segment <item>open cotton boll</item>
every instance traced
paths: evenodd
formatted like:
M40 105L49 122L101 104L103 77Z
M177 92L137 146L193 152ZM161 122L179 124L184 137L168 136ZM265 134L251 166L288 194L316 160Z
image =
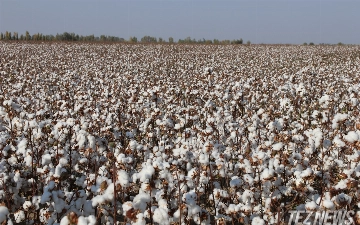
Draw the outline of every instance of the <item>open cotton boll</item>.
M300 177L304 178L307 177L311 176L313 174L313 170L309 167L307 169L302 171L300 175Z
M359 136L355 131L352 131L348 132L348 134L343 136L345 140L351 143L352 143L359 140Z
M88 135L87 137L88 141L88 146L94 150L96 149L96 138L93 136L92 135Z
M32 205L33 204L29 201L25 201L23 204L23 209L26 211L30 210L29 209Z
M324 201L323 199L322 206L326 209L332 209L336 206L335 205L331 200L325 199Z
M14 216L16 223L19 223L23 221L24 219L25 221L25 215L24 211L20 210L18 211L15 213L14 212Z
M309 202L308 201L305 205L305 209L308 211L315 211L318 207L318 205L313 201Z
M162 208L156 208L154 212L153 217L154 222L158 223L160 225L166 225L170 224L169 220L168 209Z
M46 165L50 164L51 162L51 155L49 154L43 154L42 157L42 161L41 162L43 166Z
M146 225L145 215L142 213L138 213L136 216L136 222L131 223L134 225Z
M149 194L144 193L140 193L134 197L133 202L133 207L136 209L140 209L142 213L143 212L144 212L147 207L147 203L149 203L151 201L150 196Z
M258 217L254 217L252 221L251 225L265 225L266 224L264 220L257 216Z
M17 148L16 154L18 155L22 154L24 156L26 155L27 139L23 138L25 139L23 139L18 143Z
M336 135L333 140L334 145L338 147L345 147L345 143L340 139L339 135Z
M271 179L274 175L274 170L272 169L265 168L262 172L260 177L262 180L266 180Z
M119 170L117 174L118 174L118 184L119 182L121 186L124 187L128 187L129 185L129 177L126 171L122 170Z
M105 191L103 195L98 195L93 198L92 199L92 206L95 207L100 204L106 203L107 202L113 200L114 196L114 186L111 184L110 184Z
M131 140L129 143L129 147L132 151L136 150L137 144L138 143L134 140Z
M84 216L81 216L78 218L77 225L88 225L88 221L87 220Z
M88 224L86 225L96 225L97 224L96 217L93 215L91 215L87 217L88 222L87 220Z
M60 224L61 225L69 225L70 223L70 222L67 216L65 216L61 219Z
M155 171L154 167L150 165L145 165L139 173L133 175L133 179L135 182L138 178L140 181L141 182L146 182L151 179L151 178L153 175Z
M7 216L9 213L8 208L4 206L0 206L0 223L1 223L6 220Z
M282 149L283 145L283 143L281 142L278 143L274 144L273 143L272 148L276 151L278 151Z
M334 129L338 128L338 122L346 120L348 118L348 114L337 113L334 117L334 119L332 121L332 128Z

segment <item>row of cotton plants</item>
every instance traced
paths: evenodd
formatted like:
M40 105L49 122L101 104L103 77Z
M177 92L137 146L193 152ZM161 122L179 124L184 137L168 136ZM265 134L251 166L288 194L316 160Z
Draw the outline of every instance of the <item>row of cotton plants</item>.
M266 46L128 45L124 44L0 43L0 181L0 224L58 224L62 225L107 224L185 224L250 224L254 225L283 224L290 210L358 210L360 206L359 180L360 174L360 118L359 101L360 79L360 48L355 46Z

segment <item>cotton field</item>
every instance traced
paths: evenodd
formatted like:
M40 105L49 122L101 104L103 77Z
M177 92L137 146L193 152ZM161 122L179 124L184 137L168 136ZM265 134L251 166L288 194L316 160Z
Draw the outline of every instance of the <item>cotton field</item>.
M0 42L0 224L58 224L62 225L107 224L155 224L164 225L216 224L283 225L290 210L358 210L360 206L360 111L359 102L360 80L360 46L213 45L163 45L35 43ZM360 216L354 215L355 224L360 224Z

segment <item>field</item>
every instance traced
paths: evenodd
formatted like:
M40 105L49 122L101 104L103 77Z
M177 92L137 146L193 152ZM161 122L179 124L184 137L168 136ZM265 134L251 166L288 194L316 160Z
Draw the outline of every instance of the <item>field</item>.
M5 224L160 224L239 224L283 224L290 210L358 210L360 206L360 110L359 101L360 79L360 46L218 45L166 45L66 43L32 43L0 42L0 223ZM357 225L360 220L357 214L354 218Z

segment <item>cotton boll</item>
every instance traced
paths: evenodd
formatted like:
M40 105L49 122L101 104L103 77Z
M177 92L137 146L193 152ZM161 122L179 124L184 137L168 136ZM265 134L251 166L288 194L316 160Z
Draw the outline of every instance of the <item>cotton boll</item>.
M154 212L153 217L154 222L158 223L160 225L166 225L170 224L169 219L168 210L163 208L156 208Z
M17 148L16 154L18 155L22 154L24 156L26 155L27 139L23 138L25 139L23 139L18 143Z
M30 154L29 152L24 159L25 164L26 166L31 167L33 164L33 160L31 155Z
M65 158L60 158L59 163L62 167L66 166L68 164L68 160Z
M251 225L265 225L266 224L264 220L257 216L258 217L254 217L252 221Z
M209 159L207 154L200 154L199 157L199 163L207 165L209 164Z
M334 129L338 128L338 122L340 122L346 120L348 118L348 114L344 114L338 113L334 116L334 119L332 121L332 128Z
M128 187L129 185L129 177L126 171L122 170L119 170L117 174L118 174L118 181L122 187Z
M260 179L265 180L267 180L271 179L274 175L274 170L272 169L265 168L262 172L260 176Z
M136 216L136 222L133 223L133 225L146 225L145 215L142 213L138 213Z
M322 205L324 208L330 210L334 208L335 207L334 203L330 200L325 199L324 201L323 199Z
M0 223L1 223L6 220L7 216L9 213L8 208L4 206L0 206Z
M349 132L348 133L348 134L343 136L345 140L351 143L355 143L354 142L359 140L359 136L355 131L351 131Z
M42 162L41 160L42 165L47 165L51 163L51 155L49 154L43 154L42 157Z
M60 224L61 225L69 225L70 223L70 222L67 216L65 216L61 219Z
M149 194L144 193L140 193L134 197L133 202L133 207L136 209L140 209L142 213L143 212L144 212L147 207L147 203L149 203L151 201L150 196Z
M250 176L252 175L246 174L243 175L243 180L249 184L251 187L253 185L254 181L253 177Z
M152 175L154 174L155 170L153 166L144 166L141 171L137 174L136 179L137 177L140 181L141 182L145 182L151 179Z
M78 218L77 225L88 225L88 221L87 218L83 217L85 216L81 216Z
M318 205L313 201L309 202L308 201L305 205L305 209L308 211L314 211L318 209Z
M283 145L283 143L279 142L280 143L273 144L272 147L275 151L278 151L282 149Z
M94 215L90 215L89 217L88 215L88 225L96 225L97 224L96 217Z
M18 211L15 213L14 212L14 216L16 223L19 223L23 221L24 219L25 221L25 215L24 211L20 210Z
M134 140L131 140L129 144L129 148L133 151L136 150L137 144L138 143Z
M33 204L29 201L25 201L23 204L23 209L26 211L30 210L29 209L32 205Z
M302 171L300 175L300 177L305 178L310 176L314 173L313 172L311 168L307 168L307 169Z
M88 144L90 148L92 148L94 151L96 148L96 140L94 136L91 135L87 136L87 137L89 144Z

